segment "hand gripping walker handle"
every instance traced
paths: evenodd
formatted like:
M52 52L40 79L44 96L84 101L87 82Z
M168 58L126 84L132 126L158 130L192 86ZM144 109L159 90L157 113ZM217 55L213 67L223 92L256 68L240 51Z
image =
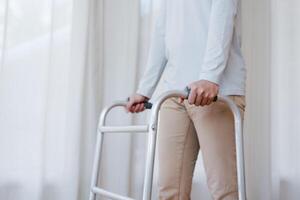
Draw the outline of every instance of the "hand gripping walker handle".
M151 102L145 101L144 104L145 109L151 109L153 104ZM190 89L187 85L184 90L186 93L187 91L187 97L186 95L185 99L188 99L189 93L190 95L191 87ZM213 100L213 102L216 102L218 100L218 96L215 96Z

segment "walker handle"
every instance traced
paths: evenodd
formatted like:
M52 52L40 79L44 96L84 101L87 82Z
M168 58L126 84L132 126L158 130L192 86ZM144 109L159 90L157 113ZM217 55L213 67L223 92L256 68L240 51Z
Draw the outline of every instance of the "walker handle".
M153 104L151 102L145 101L144 104L144 108L147 109L151 109Z
M147 109L151 109L153 104L151 102L145 101L144 102L144 108ZM185 98L186 99L188 99L189 93L190 95L191 87L190 89L187 85L184 90L187 94ZM213 102L216 102L218 100L218 96L215 96L213 100Z

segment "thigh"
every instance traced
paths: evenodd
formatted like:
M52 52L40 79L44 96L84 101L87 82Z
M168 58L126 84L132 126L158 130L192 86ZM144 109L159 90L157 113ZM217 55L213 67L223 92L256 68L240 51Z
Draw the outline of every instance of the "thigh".
M204 165L207 176L208 186L215 200L228 195L236 195L237 189L236 161L235 146L234 123L232 112L224 102L217 102L208 106L200 107L192 105L188 105L188 111L194 124L197 133L203 156ZM229 96L238 106L243 116L245 106L244 97L240 96Z
M194 167L199 149L199 145L195 129L191 120L189 117L183 104L178 103L176 98L170 98L163 104L159 114L158 135L159 182L159 199L189 199L190 192Z

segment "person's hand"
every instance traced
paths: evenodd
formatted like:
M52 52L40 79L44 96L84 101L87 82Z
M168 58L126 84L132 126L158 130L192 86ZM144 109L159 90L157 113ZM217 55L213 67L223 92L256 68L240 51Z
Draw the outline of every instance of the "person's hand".
M149 98L139 94L133 94L130 98L129 96L129 100L126 105L126 110L127 112L136 113L141 112L145 110L144 106L144 102L149 100Z
M219 85L215 83L205 80L199 80L188 85L188 86L190 89L190 93L188 99L189 104L194 104L197 106L201 105L202 106L208 105L212 103L214 99L218 94L219 90ZM182 103L184 99L180 97L179 102Z

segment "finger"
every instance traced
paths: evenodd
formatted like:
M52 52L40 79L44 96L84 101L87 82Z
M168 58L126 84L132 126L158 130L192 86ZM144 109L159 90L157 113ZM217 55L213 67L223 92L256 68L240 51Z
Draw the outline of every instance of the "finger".
M209 96L209 102L208 100L207 105L209 105L215 101L215 96Z
M197 106L201 105L202 100L203 96L200 94L198 94L196 99L195 104Z
M130 103L130 101L127 102L125 107L127 111L129 111L131 106Z
M208 96L204 96L202 99L201 103L199 104L202 106L208 105L207 104L209 100Z
M133 106L130 106L129 108L129 112L131 112L132 114L133 110Z
M126 106L129 112L130 111L131 111L133 104L134 106L134 101L130 100L127 104Z
M130 112L132 112L133 113L136 107L136 105L132 105L130 108Z
M127 112L131 112L131 106L129 102L127 103L125 109L126 107Z
M141 112L143 112L146 108L145 109L145 104L143 103L141 107L140 113Z
M210 105L213 101L213 98L208 98L208 100L206 104L206 105Z
M138 112L138 111L140 108L140 104L138 104L140 103L136 104L134 111L134 113Z
M191 90L191 92L188 98L189 105L190 104L194 104L197 97L195 90Z
M143 102L141 108L139 112L144 112L142 111L146 110L145 104Z
M141 112L144 106L144 103L139 103L136 110L136 113Z
M140 103L138 112L142 112L144 108L144 103Z

